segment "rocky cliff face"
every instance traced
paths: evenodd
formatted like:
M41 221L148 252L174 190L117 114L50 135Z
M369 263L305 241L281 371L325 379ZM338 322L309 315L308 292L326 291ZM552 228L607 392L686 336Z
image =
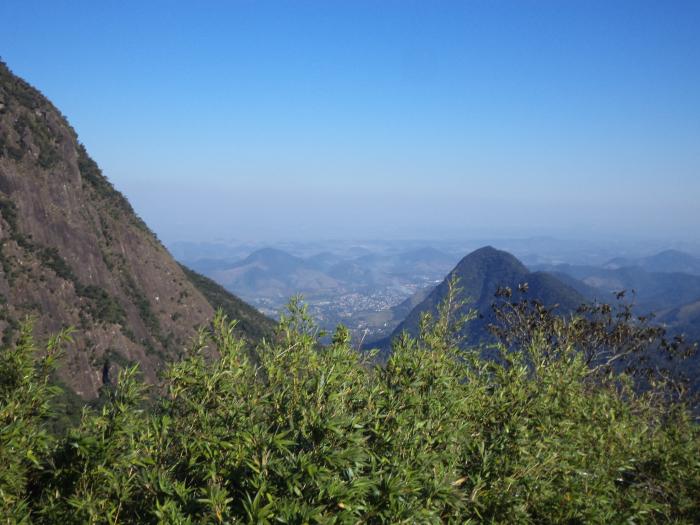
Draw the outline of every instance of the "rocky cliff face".
M18 323L27 316L36 316L37 334L44 335L67 326L76 326L75 343L69 350L59 371L60 378L84 398L95 397L104 381L113 380L115 368L138 361L147 380L154 381L165 360L175 358L198 327L213 316L213 308L131 207L127 200L107 180L79 142L76 134L61 114L46 98L0 63L0 328L4 342L8 343L16 336Z

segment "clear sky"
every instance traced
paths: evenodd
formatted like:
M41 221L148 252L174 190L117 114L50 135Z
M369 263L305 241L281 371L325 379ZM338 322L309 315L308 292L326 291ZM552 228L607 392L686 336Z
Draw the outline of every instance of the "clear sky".
M42 90L67 116L98 163L154 230L165 240L325 238L434 238L494 235L624 235L700 239L700 1L676 1L427 1L210 2L3 0L0 4L0 54L10 68Z

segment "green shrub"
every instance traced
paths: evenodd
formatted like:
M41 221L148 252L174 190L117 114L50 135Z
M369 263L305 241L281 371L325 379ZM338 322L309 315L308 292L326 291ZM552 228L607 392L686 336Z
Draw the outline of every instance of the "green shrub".
M151 335L158 339L162 338L160 322L158 318L153 311L151 307L151 303L134 281L130 275L125 273L123 283L124 289L129 297L137 307L140 318Z
M47 429L50 422L51 401L58 391L51 384L50 377L63 343L70 341L70 331L64 331L49 340L43 355L39 355L32 334L32 323L27 321L20 327L20 335L15 345L0 350L0 466L0 515L5 523L20 523L26 520L30 512L29 497L37 487L37 482L49 461L53 441Z
M85 286L79 285L75 291L78 295L87 299L91 302L91 307L90 312L93 318L102 322L120 324L124 322L126 314L122 306L110 295L101 287L94 285L89 285Z
M56 248L52 247L43 247L37 250L37 254L42 264L54 271L54 273L61 278L77 284L77 279L71 267L61 256Z
M700 514L700 432L683 403L659 397L655 391L639 393L625 374L593 374L582 351L534 332L518 353L495 347L496 359L483 360L479 351L462 351L455 345L451 303L445 304L437 321L424 317L420 337L398 339L385 367L377 367L351 347L348 330L338 327L329 346L320 346L318 331L296 299L278 326L274 340L251 350L235 333L235 325L219 313L208 330L202 330L183 361L169 365L157 400L153 406L133 367L123 370L100 410L84 412L82 422L51 448L20 468L9 462L14 473L35 469L29 479L30 491L21 493L27 481L13 483L13 512L29 513L35 522L184 523L624 523L696 523ZM41 436L41 426L34 426L29 434Z

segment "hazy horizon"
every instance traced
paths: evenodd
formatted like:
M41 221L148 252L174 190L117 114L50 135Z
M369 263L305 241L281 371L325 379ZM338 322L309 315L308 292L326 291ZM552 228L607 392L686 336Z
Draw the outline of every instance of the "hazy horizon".
M169 2L103 4L90 2L57 3L5 1L0 8L0 56L13 71L40 89L68 118L103 171L159 236L167 241L227 238L264 241L336 238L475 238L548 236L574 238L700 240L700 67L700 4L691 2L525 2L351 2L261 2L213 3L204 8Z

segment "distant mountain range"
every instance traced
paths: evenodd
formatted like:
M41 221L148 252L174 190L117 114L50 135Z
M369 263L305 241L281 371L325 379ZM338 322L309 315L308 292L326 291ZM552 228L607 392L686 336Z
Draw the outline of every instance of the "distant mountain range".
M469 324L471 342L489 337L486 328L491 321L491 304L497 285L509 286L515 290L520 282L528 282L529 296L550 304L558 304L561 311L572 311L585 301L614 302L614 293L627 289L626 299L634 301L637 313L656 313L658 322L668 327L671 332L691 335L697 332L694 306L700 299L700 275L677 271L693 272L698 258L678 250L666 250L654 255L636 258L618 258L606 260L598 265L544 264L534 265L531 272L520 260L507 252L488 247L474 251L455 266L457 256L429 247L417 247L394 253L380 253L359 249L352 254L323 251L302 258L274 248L261 249L238 261L204 259L194 263L195 267L233 291L263 307L271 304L279 310L292 294L302 292L311 305L313 313L328 330L340 322L352 327L357 337L363 337L366 343L377 342L386 345L390 335L415 328L421 311L434 311L435 305L444 295L444 275L457 273L461 278L465 293L483 317ZM371 294L387 296L387 301L366 306L366 300ZM391 289L403 289L402 296L391 296ZM404 287L412 281L413 293Z
M550 272L566 281L588 299L603 302L610 302L615 292L626 290L628 300L634 301L638 312L662 314L670 309L700 300L700 275L675 272L654 272L646 270L641 266L626 266L613 269L606 267L582 266L564 264L556 265L539 266L538 269ZM665 267L677 267L677 265L670 264Z
M271 331L273 322L209 281L180 267L131 207L125 197L115 189L89 155L64 117L44 96L0 63L0 328L4 345L16 340L19 324L27 315L36 317L36 335L42 338L65 327L76 326L75 343L70 346L58 371L59 379L84 398L95 398L104 383L114 377L117 367L137 362L146 380L154 381L166 362L179 356L199 327L212 319L215 307L224 307L232 317L240 318L239 332L255 339Z
M666 250L655 255L636 259L615 258L600 266L571 265L567 264L555 265L539 265L539 269L548 271L577 290L590 301L611 302L615 292L626 290L626 300L633 302L636 313L645 315L652 312L656 317L655 322L664 325L671 334L684 334L689 341L700 341L700 259L694 256L677 250Z
M678 250L666 250L654 255L636 259L620 258L614 258L603 265L604 268L612 270L631 267L638 267L648 272L663 273L682 273L696 275L700 275L700 258Z
M341 283L331 275L333 266L325 272L319 269L317 265L278 249L264 248L253 253L241 261L226 265L209 271L210 276L229 290L234 290L243 297L266 298L278 300L286 302L292 295L303 292L307 295L312 296L318 291L338 292L341 288Z
M401 250L394 247L374 252L363 246L347 246L335 251L321 250L301 257L277 248L268 247L256 250L241 259L233 261L227 257L194 259L188 262L194 269L219 283L227 289L247 300L269 315L276 315L283 310L291 295L301 294L309 306L311 313L325 330L333 330L338 323L343 323L357 335L368 341L386 337L411 309L401 304L408 300L411 305L415 305L413 294L434 287L454 265L460 257L428 246L418 246L412 244Z
M392 279L403 278L413 279L420 275L430 279L445 273L456 261L456 257L432 248L417 249L394 254L366 253L355 257L341 256L328 252L322 252L306 258L301 258L275 248L263 248L238 261L203 259L191 262L194 268L208 275L227 288L244 297L282 298L286 301L292 294L301 293L307 297L312 297L318 292L339 292L380 287L389 284Z

